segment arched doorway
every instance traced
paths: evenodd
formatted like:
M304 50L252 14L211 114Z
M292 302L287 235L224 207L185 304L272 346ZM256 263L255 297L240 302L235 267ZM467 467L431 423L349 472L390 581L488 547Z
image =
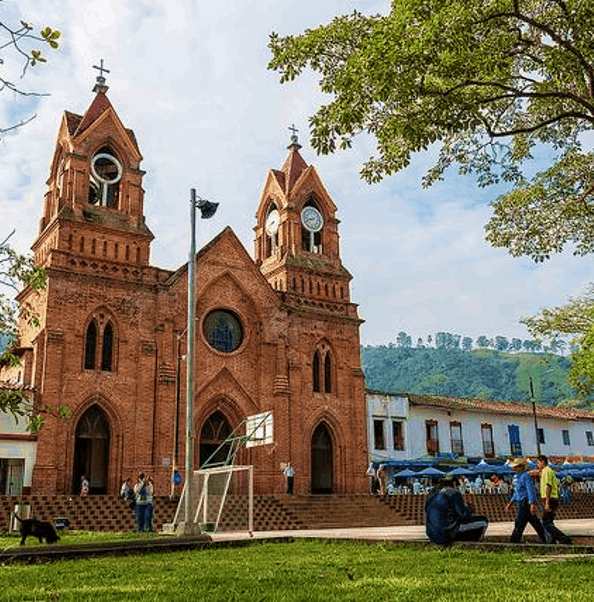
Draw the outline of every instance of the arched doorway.
M328 494L333 492L333 447L331 434L326 424L322 422L316 428L312 436L311 449L311 491L315 494Z
M228 420L221 411L216 411L208 418L201 429L199 447L199 466L203 466L207 460L209 465L225 463L230 449L230 444L225 445L220 449L218 449L227 438L232 433L232 429Z
M90 483L90 494L106 494L108 485L109 452L110 444L110 430L108 418L100 407L93 405L81 417L76 428L73 481L73 493L80 493L80 484L82 475L86 475Z

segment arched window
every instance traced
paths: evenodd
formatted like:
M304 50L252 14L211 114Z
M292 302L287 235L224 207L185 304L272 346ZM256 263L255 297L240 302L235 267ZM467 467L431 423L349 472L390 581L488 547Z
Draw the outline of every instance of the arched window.
M329 352L327 352L324 361L324 389L326 393L332 393L332 377L331 360Z
M216 464L223 464L227 461L230 451L231 443L225 444L225 442L232 432L230 423L222 412L216 411L208 418L201 429L198 454L199 458L199 465L203 466L207 461L209 465Z
M317 205L313 196L303 206L301 214L301 246L303 251L315 253L322 253L322 232L324 220L322 213Z
M272 256L278 249L278 234L280 215L276 203L271 203L268 208L266 216L265 227L265 257L267 258Z
M313 370L313 392L320 392L320 356L318 351L316 350L314 354L312 370Z
M113 346L114 340L114 334L112 325L108 322L103 331L102 352L101 371L112 371Z
M95 368L95 362L97 342L97 323L93 320L89 325L87 329L86 337L85 350L85 361L84 365L85 369L91 369L91 370Z
M115 329L110 319L102 314L98 314L92 319L87 328L85 343L84 369L89 370L98 370L110 372L114 370L114 363L116 344Z
M119 187L123 172L122 164L108 146L102 148L95 154L91 160L88 203L92 205L97 205L117 209L119 204Z

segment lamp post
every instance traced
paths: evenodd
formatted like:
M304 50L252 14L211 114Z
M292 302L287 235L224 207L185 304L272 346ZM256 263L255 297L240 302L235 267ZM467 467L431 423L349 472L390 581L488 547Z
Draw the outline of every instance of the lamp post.
M190 246L188 266L188 307L186 381L186 462L185 466L186 476L185 515L185 525L184 534L190 535L196 533L196 526L192 523L193 495L193 475L194 471L193 460L195 443L193 402L194 388L194 355L195 299L196 223L196 207L200 210L202 219L208 219L216 213L218 204L196 197L196 189L191 189L190 210Z
M541 454L541 449L538 428L538 424L537 419L535 398L534 396L533 381L531 376L529 376L529 380L531 396L532 400L532 405L534 424L535 431L536 445L537 455L540 456Z

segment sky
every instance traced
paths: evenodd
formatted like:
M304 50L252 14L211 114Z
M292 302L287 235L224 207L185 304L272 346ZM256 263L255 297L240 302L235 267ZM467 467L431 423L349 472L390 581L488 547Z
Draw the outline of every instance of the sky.
M12 243L21 252L27 251L37 235L45 185L63 110L83 114L92 101L97 70L92 68L104 59L109 98L125 126L134 130L143 158L146 221L154 234L152 264L173 270L187 261L189 242L188 220L190 189L195 187L199 196L221 203L215 218L198 222L197 239L200 247L229 225L253 256L255 211L268 168L280 169L288 152L292 123L298 128L302 158L315 167L338 208L342 262L353 276L351 295L362 317L361 342L365 345L393 344L399 331L408 332L414 343L440 331L476 338L481 335L531 338L520 319L582 294L590 280L590 259L563 253L542 264L510 256L505 249L494 249L484 241L484 227L492 211L489 205L504 189L478 188L474 181L449 170L444 181L424 190L420 180L435 157L436 149L417 155L407 169L372 186L359 179L359 167L374 150L372 139L358 139L351 150L326 157L317 156L308 143L308 119L327 98L319 91L314 74L308 74L289 84L280 84L276 73L266 68L271 56L267 44L270 33L297 34L355 10L367 14L388 13L389 1L345 0L218 0L214 2L181 0L0 0L0 21L17 23L21 20L63 31L59 52L45 52L50 62L30 68L18 84L23 89L51 94L42 98L20 97L4 89L0 94L0 127L7 127L35 113L35 120L0 139L0 239L16 228ZM3 50L2 75L19 74L22 64L17 57Z

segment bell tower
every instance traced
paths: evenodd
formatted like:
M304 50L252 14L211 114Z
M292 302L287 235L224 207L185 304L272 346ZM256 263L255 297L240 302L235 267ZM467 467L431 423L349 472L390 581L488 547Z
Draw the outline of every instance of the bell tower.
M108 87L105 83L103 60L94 90L96 96L83 116L66 111L63 116L48 179L38 237L33 246L36 263L43 266L50 266L52 252L57 251L90 259L97 259L144 266L149 264L150 246L153 236L145 224L142 180L144 173L140 168L142 158L133 131L125 128L106 95Z
M301 146L295 133L295 128L288 128L293 130L288 156L280 170L269 169L256 213L257 224L255 228L255 249L256 263L273 288L300 299L301 305L305 300L335 304L350 304L349 284L352 278L349 272L343 267L340 256L338 228L339 221L336 217L337 208L324 186L315 168L306 164L299 152Z

